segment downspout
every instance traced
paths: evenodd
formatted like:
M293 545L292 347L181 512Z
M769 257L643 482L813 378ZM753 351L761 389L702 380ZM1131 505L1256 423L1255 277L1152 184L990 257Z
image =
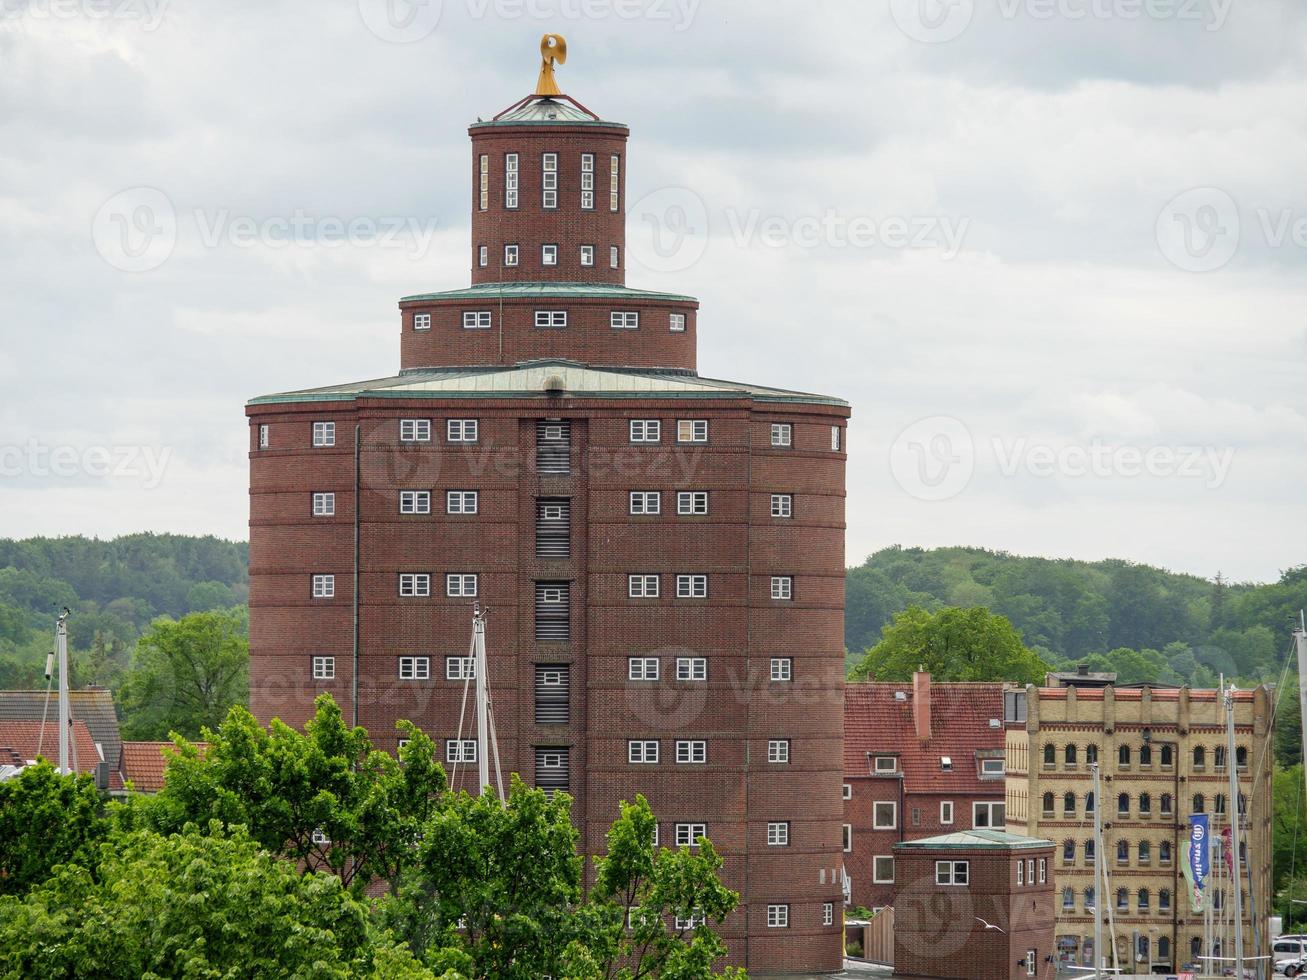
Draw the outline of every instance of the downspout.
M357 727L359 723L358 677L360 654L360 567L361 451L361 424L356 422L354 436L353 570L352 607L352 670L351 675L352 697L352 725Z

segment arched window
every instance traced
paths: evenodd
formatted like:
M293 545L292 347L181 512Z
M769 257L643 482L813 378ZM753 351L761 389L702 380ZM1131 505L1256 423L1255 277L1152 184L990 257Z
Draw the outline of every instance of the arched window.
M1129 901L1128 890L1125 888L1118 888L1116 898L1116 906L1118 910L1128 910L1129 906Z
M1171 894L1169 889L1164 889L1159 890L1158 897L1158 904L1159 910L1170 910Z
M1237 799L1238 811L1240 815L1246 814L1246 806L1247 800L1245 794L1240 792Z
M1151 814L1151 795L1146 792L1140 794L1138 808L1141 815Z
M1094 840L1091 838L1084 843L1084 855L1086 863L1091 863L1094 861L1096 849Z
M1214 749L1214 765L1216 769L1223 769L1226 764L1226 750L1224 746L1217 745Z
M1095 902L1095 892L1093 886L1083 888L1083 897L1084 907L1086 912L1090 911L1094 906Z
M1205 760L1206 758L1204 746L1195 746L1193 750L1193 765L1196 769L1205 767Z
M1160 798L1160 811L1162 815L1171 815L1173 811L1173 799L1170 793L1163 793Z
M1150 893L1148 888L1140 888L1137 893L1137 906L1140 911L1147 910L1150 906Z
M1076 844L1074 840L1068 840L1064 841L1063 850L1063 860L1065 864L1070 864L1074 863L1076 856Z
M1076 799L1075 794L1071 792L1065 793L1063 803L1064 815L1069 816L1074 816L1076 812Z
M1152 750L1150 745L1146 744L1140 748L1139 757L1139 761L1141 765L1151 765L1152 761Z
M1222 815L1226 813L1227 809L1227 802L1225 794L1216 794L1214 798L1214 805L1213 812L1217 815Z
M1244 746L1240 746L1236 748L1236 764L1238 769L1245 769L1248 765L1248 749Z
M1077 748L1075 744L1069 744L1065 746L1064 753L1065 764L1069 767L1077 764Z
M1169 767L1173 765L1173 749L1171 745L1162 745L1160 748L1160 764L1164 767Z
M1073 888L1068 886L1063 889L1062 896L1062 906L1063 910L1071 910L1074 906L1074 892Z
M1120 840L1117 844L1117 864L1126 865L1129 863L1129 843L1125 840Z
M1193 960L1197 960L1202 951L1202 944L1201 937L1197 936L1191 937L1190 946L1190 958Z
M1085 799L1085 812L1087 816L1093 814L1095 809L1095 796L1092 791L1087 793Z
M1157 947L1157 959L1162 962L1169 963L1170 959L1170 938L1163 936L1158 938ZM1161 906L1161 898L1159 893L1159 909Z
M1055 766L1056 756L1056 750L1054 745L1050 743L1044 746L1043 753L1043 759L1045 767L1051 767Z
M1055 800L1053 792L1045 792L1042 797L1043 809L1044 816L1052 816L1054 813Z
M1086 747L1086 762L1089 764L1093 764L1098 762L1098 745L1090 743Z
M1140 841L1138 845L1138 860L1141 865L1148 865L1151 861L1151 844L1147 841Z
M1192 801L1192 812L1197 814L1198 813L1205 813L1205 799L1203 794L1199 793L1194 795Z
M1131 748L1127 745L1120 745L1118 753L1118 765L1127 766L1131 764Z
M1128 793L1121 793L1118 797L1118 815L1128 816L1130 809L1130 801Z
M1169 840L1160 840L1158 849L1159 855L1159 863L1165 864L1169 864L1171 860L1172 846Z

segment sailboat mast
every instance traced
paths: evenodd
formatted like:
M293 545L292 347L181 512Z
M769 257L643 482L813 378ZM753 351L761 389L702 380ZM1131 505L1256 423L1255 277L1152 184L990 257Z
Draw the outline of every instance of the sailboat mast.
M1103 862L1101 813L1104 804L1102 799L1099 766L1097 762L1090 765L1092 774L1094 791L1094 910L1094 978L1101 980L1103 959L1102 948L1102 904L1106 899L1103 890L1102 861Z
M56 631L56 652L59 676L58 699L58 758L59 772L66 775L71 772L70 761L71 712L68 670L67 621L70 612L66 607L57 618Z
M1235 964L1235 977L1244 977L1243 917L1240 857L1241 824L1239 810L1238 772L1235 740L1234 689L1232 684L1225 693L1227 736L1226 766L1229 779L1229 798L1227 804L1227 814L1232 827L1230 853L1231 882L1234 900Z
M479 603L474 608L474 669L476 688L476 721L477 733L476 750L478 766L478 790L481 795L488 790L490 783L490 764L491 742L489 735L489 713L488 670L485 646L485 622Z

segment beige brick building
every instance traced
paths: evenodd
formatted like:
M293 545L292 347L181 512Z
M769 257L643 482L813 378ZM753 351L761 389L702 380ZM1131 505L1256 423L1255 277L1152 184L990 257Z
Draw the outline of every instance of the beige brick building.
M1006 695L1007 830L1054 841L1056 952L1062 963L1086 965L1092 963L1093 912L1093 787L1090 764L1097 761L1102 775L1104 855L1109 876L1103 916L1114 915L1117 952L1123 970L1144 972L1148 963L1178 967L1200 955L1204 915L1193 910L1182 870L1190 813L1208 813L1213 839L1229 826L1230 813L1224 705L1218 690L1070 686L1029 688ZM1235 693L1236 752L1241 794L1250 804L1251 821L1245 823L1247 864L1244 873L1245 956L1270 952L1267 931L1271 875L1272 691L1266 687ZM1228 881L1211 903L1232 910L1233 895ZM1233 955L1233 941L1229 941L1224 955Z

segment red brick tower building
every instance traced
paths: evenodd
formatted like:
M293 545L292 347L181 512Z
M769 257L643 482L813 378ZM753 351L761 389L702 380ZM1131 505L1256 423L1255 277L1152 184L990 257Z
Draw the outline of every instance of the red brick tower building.
M696 372L697 301L625 286L627 126L603 120L566 96L535 94L471 128L472 285L465 289L408 296L400 301L400 373L390 378L255 398L246 408L251 427L251 703L259 719L303 723L318 692L327 690L382 748L396 748L395 720L409 718L430 734L466 789L475 778L474 744L457 739L473 602L488 606L488 672L503 768L542 788L567 790L587 853L599 852L619 801L643 792L654 807L665 847L708 836L725 858L725 878L744 900L722 930L733 960L759 974L835 970L841 964L841 830L845 445L846 403L834 398L701 377Z

